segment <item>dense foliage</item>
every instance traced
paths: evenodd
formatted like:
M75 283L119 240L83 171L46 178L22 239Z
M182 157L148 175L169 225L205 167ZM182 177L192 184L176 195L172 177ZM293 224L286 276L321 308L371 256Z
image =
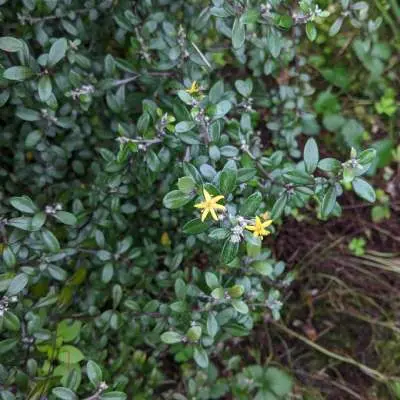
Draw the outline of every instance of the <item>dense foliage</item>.
M316 4L313 0L292 1L196 0L88 0L0 0L0 18L4 33L0 40L1 165L0 218L1 251L0 274L0 399L117 399L132 398L217 399L231 392L236 399L275 399L284 397L293 389L290 375L275 366L242 364L237 357L230 357L225 346L250 334L254 325L279 319L285 308L285 290L296 277L275 255L273 238L289 215L298 219L302 209L311 210L315 219L324 220L341 215L340 197L344 190L352 190L367 202L375 202L375 191L362 175L378 167L390 138L371 149L363 149L364 126L350 114L342 113L334 90L346 90L354 83L343 66L330 65L323 46L342 29L350 29L355 38L352 47L369 85L362 89L379 99L375 110L390 119L397 111L394 96L383 75L391 50L379 41L378 29L382 20L368 17L368 3L348 1ZM335 132L341 156L323 155L318 146L321 130ZM316 94L310 70L317 69L327 83ZM228 361L223 367L214 361L220 356ZM312 57L303 53L313 47Z

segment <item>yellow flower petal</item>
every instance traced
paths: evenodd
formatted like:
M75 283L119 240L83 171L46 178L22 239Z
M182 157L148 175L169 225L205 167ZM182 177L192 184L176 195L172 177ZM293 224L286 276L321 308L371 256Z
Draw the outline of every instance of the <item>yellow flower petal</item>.
M217 221L218 219L217 215L214 209L211 208L210 211L212 218Z
M224 196L223 195L219 195L212 198L212 199L215 203L222 199L224 199Z
M215 204L213 207L216 209L223 210L227 209L226 208L225 206L219 204Z
M271 225L273 221L272 220L268 220L262 223L262 227L265 228Z
M211 200L211 196L206 189L203 189L203 193L206 201L210 201Z
M251 225L248 225L244 228L250 231L255 231L256 229L256 227Z
M204 202L200 202L202 203L195 204L194 207L197 208L205 208L206 206Z
M210 210L207 208L206 207L202 213L201 218L201 220L203 223L206 218Z

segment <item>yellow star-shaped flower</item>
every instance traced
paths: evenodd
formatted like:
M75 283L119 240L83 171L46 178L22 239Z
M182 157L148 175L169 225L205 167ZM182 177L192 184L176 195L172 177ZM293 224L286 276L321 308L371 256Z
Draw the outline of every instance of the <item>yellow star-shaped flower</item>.
M272 220L267 220L263 222L262 221L259 216L256 216L254 225L247 225L245 228L248 230L253 232L254 237L261 237L266 236L270 234L270 231L266 230L265 228L272 224Z
M185 90L187 93L192 94L196 94L200 92L200 87L197 83L197 81L194 81L191 86L191 87Z
M212 217L214 220L218 220L218 217L216 212L217 210L224 211L225 207L221 204L217 204L218 201L224 198L224 196L223 195L219 195L214 197L209 194L206 189L203 189L203 193L204 195L205 201L202 202L194 205L194 207L201 209L202 209L201 220L202 221L204 221L209 213L210 213Z

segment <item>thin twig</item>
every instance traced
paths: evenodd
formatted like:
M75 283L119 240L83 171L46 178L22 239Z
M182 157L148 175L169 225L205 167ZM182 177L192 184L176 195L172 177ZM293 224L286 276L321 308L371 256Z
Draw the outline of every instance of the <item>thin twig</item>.
M364 373L376 380L382 382L388 381L388 377L381 373L357 361L350 357L346 357L333 352L327 349L322 346L315 343L284 325L280 323L274 321L270 321L272 324L289 335L294 337L316 350L329 357L337 360L357 367Z

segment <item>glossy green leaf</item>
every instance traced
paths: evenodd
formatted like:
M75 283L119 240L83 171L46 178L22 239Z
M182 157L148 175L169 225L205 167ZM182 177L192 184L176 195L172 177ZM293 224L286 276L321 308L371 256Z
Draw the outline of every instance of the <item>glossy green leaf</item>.
M38 88L39 98L40 98L42 102L46 102L50 97L52 93L52 85L51 78L47 75L43 75L40 79L38 83Z
M60 61L65 57L67 49L68 49L68 43L66 39L64 38L60 38L55 41L52 45L49 52L48 61L48 65L49 67L53 67Z
M56 396L57 399L64 400L77 400L78 398L77 396L71 389L63 387L57 387L52 389L52 393Z
M176 332L170 331L168 332L164 332L161 336L161 341L167 344L181 343L183 336Z
M364 180L360 178L356 178L352 181L352 185L353 189L358 196L367 201L372 203L375 202L376 198L375 192L371 185L367 182Z
M304 148L304 162L306 167L306 171L311 174L314 172L317 167L319 159L319 153L317 144L315 140L316 139L311 138L309 139L308 139Z
M98 364L91 360L89 360L86 366L86 372L89 379L93 386L96 387L102 382L103 378L102 370Z
M200 347L195 347L193 355L194 359L196 363L199 367L204 369L208 367L209 361L208 355L205 349L204 349Z
M238 49L244 45L246 32L245 30L245 26L240 18L235 18L233 25L232 32L232 44L234 49Z
M22 50L23 46L23 45L22 41L16 38L7 36L3 36L5 37L0 37L0 49L7 52L16 52Z
M239 248L239 243L232 242L230 237L225 242L222 249L221 255L221 259L223 263L228 264L235 258L238 252Z
M193 199L193 195L185 193L179 190L174 190L165 195L165 196L163 200L163 204L166 208L173 209L179 208L185 205Z
M33 71L28 67L24 66L16 66L8 68L4 71L3 76L4 79L15 81L22 81L26 80L30 78L34 75Z
M326 192L322 200L321 207L321 214L323 218L326 218L332 211L335 205L336 201L336 190L334 186L331 186Z
M25 213L34 214L38 209L36 205L33 202L28 196L23 196L21 197L12 197L10 200L11 205L18 210Z

